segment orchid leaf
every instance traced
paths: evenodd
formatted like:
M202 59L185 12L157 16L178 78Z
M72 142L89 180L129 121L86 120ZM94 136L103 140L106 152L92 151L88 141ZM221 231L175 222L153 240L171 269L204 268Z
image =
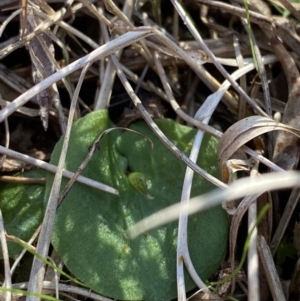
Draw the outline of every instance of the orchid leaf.
M54 247L69 270L81 281L100 294L120 300L145 300L166 301L176 297L176 257L177 223L174 222L144 234L130 241L126 234L127 229L143 218L180 200L182 186L186 165L167 149L143 121L132 124L132 129L150 138L153 143L153 148L146 138L131 132L116 130L105 136L100 142L99 150L95 153L82 174L90 178L115 187L119 192L119 196L113 195L91 188L76 182L57 211L52 241ZM226 255L228 228L228 219L224 210L219 206L209 210L189 217L188 234L190 255L197 271L204 281L214 273ZM65 168L74 172L86 156L90 147L97 137L106 129L114 126L111 122L106 111L99 111L89 114L73 124ZM187 154L190 150L196 131L167 119L156 121L158 126L177 147ZM198 164L214 176L219 177L217 154L217 140L210 136L205 136ZM192 196L203 194L215 187L198 175L195 175L192 192ZM51 164L57 164L62 146L63 137L57 145L52 155ZM48 195L52 184L53 175L49 175L46 195ZM192 280L187 276L187 289L191 289L195 286Z

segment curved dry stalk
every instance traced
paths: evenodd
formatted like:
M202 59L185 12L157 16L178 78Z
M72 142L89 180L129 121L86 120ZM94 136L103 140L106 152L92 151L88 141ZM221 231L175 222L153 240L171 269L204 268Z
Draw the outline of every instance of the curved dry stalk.
M260 116L250 116L239 121L235 123L225 132L220 140L218 151L219 163L221 168L226 161L243 145L254 138L262 134L272 131L276 131L280 130L288 132L296 136L296 137L300 137L300 130L276 121L272 119Z
M15 11L1 24L0 29L0 37L1 37L6 27L13 18L17 16L17 15L21 13L22 9L19 9Z
M36 251L41 257L46 258L49 251L49 249L52 232L60 191L63 174L63 168L65 163L72 126L77 104L79 93L86 73L92 62L85 64L76 87L70 107L69 116L66 131L64 138L61 152L56 173L53 182L45 212L43 221L36 249ZM28 290L40 294L42 290L42 284L45 272L45 264L36 257L34 257L29 281ZM26 301L39 301L41 297L33 296L27 296Z
M181 301L186 301L186 295L184 276L184 263L187 268L190 275L199 288L208 293L210 292L195 270L190 257L188 247L187 238L188 236L187 231L188 215L184 212L182 212L179 217L177 247L177 281L178 299ZM201 120L204 124L208 124L209 120L221 98L213 103L205 102L198 111L195 116L194 120ZM177 105L173 94L164 71L156 53L154 57L156 65L162 84L172 106L173 107ZM187 167L182 190L181 201L182 206L186 206L189 202L194 171ZM194 140L189 160L196 163L203 138L204 132L202 131L198 131Z

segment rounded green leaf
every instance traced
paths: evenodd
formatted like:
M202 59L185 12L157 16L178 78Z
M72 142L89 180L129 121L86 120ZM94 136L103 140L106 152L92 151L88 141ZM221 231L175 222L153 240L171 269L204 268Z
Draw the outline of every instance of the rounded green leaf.
M153 150L148 140L131 132L113 131L100 141L100 150L96 152L83 173L86 176L117 188L121 195L116 196L105 193L78 183L74 185L58 210L52 239L53 245L70 271L92 289L111 298L123 300L146 300L165 301L176 297L176 257L177 221L144 234L133 240L129 240L125 233L127 229L141 219L163 208L180 200L181 192L186 166L171 153L158 139L143 121L131 125L132 129L150 138L154 145ZM202 278L206 279L214 273L225 255L228 230L228 218L222 208L217 207L208 211L191 216L189 220L189 244L190 254L196 269ZM110 122L106 111L97 111L86 116L75 123L72 129L69 149L65 168L75 171L85 157L92 143L105 129L113 126ZM196 131L190 128L179 125L172 120L157 120L157 124L175 145L185 152L189 153ZM212 174L218 176L216 151L217 141L213 138L206 135L198 164ZM193 186L193 196L205 193L214 187L196 174ZM51 162L57 163L62 143L62 139L55 148ZM192 289L194 285L191 279L187 276L187 288ZM141 193L141 187L146 188L148 193ZM51 180L47 185L48 193L51 186Z
M45 186L37 184L30 184L10 183L0 182L0 207L2 212L6 230L8 234L16 236L25 241L29 239L33 234L42 221L44 211L43 210L44 206L43 202L44 196ZM41 177L45 177L46 172L42 170L36 169L31 171L20 173L19 176L36 178ZM16 258L21 250L23 248L17 244L12 242L8 242L9 254L10 258ZM2 258L2 252L0 247L0 258Z

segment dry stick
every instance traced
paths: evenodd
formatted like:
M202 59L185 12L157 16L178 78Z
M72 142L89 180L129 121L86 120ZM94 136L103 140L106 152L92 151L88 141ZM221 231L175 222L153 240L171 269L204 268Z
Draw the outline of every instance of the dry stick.
M39 238L36 249L36 252L43 258L47 257L49 249L52 232L58 201L63 173L63 167L65 163L73 120L75 114L78 97L80 89L86 73L92 62L90 62L85 65L83 69L78 83L74 92L74 95L70 107L68 122L60 157L58 164L57 171L55 175L47 205L43 221ZM28 290L39 294L42 290L42 284L45 272L45 264L36 257L34 257L31 272L29 283ZM39 301L41 297L31 296L27 296L26 299L28 301Z
M22 0L22 9L21 22L22 26L21 31L21 38L25 37L24 36L27 25L27 14L28 0Z
M263 236L259 236L258 239L258 249L263 268L265 273L270 290L274 301L285 301L286 299L282 289L281 282L276 269L269 247L266 242Z
M250 238L249 242L249 246L247 259L248 289L248 300L255 301L259 300L260 293L259 292L259 265L257 249L257 228L256 226ZM254 226L257 219L257 200L254 200L249 207L248 212L248 234ZM255 177L259 176L258 173L258 161L256 161L253 168L250 173L250 177Z
M23 177L11 176L3 175L5 176L0 176L0 182L15 183L32 184L45 184L46 182L46 178L37 178Z
M108 107L111 96L113 84L115 80L116 72L116 71L113 64L111 60L110 59L106 65L105 74L103 80L102 82L101 80L101 88L100 90L94 106L94 110L104 109ZM110 39L106 25L104 23L100 22L100 26L103 38L105 43L108 43ZM116 54L118 58L120 58L122 54L122 50L119 50ZM102 8L99 8L99 10L103 15L103 11ZM115 35L112 36L115 37ZM126 7L127 9L127 4Z
M0 153L7 155L9 157L26 162L27 163L46 170L50 172L55 173L57 172L57 166L48 163L38 159L36 159L27 155L8 149L0 145ZM118 195L118 191L114 188L109 186L93 180L82 176L79 176L77 180L79 182L94 188L110 193ZM66 170L63 170L63 176L67 178L72 178L74 175L74 173Z
M103 95L107 95L110 91L109 85L101 79L102 85L101 91L103 91L102 95L101 92L100 93L98 97L99 101L96 102L96 104L95 109L99 109L107 106L107 101L104 101L109 97ZM69 25L62 21L61 21L57 23L63 28L70 31L71 29L74 34L82 39L92 47L95 48L101 47L99 45L83 34L71 28ZM102 9L98 11L95 7L95 6L84 0L80 1L83 2L89 9L93 14L95 14L98 19L102 21L100 22L101 26L103 26L107 25L108 27L112 27L111 23L107 20L107 22L103 22L103 14ZM109 77L107 74L111 74L111 63L109 61L106 71L106 73L105 79L112 83L112 77Z
M259 196L261 195L260 193L256 193L256 194L246 196L240 203L237 208L235 213L231 221L229 233L229 261L231 265L232 272L235 268L235 250L237 239L238 230L239 230L242 218L248 209L252 202L256 201ZM231 282L232 282L231 292L233 293L235 289L235 278L233 278Z
M261 115L266 117L270 117L257 105L257 103L250 98L241 88L236 81L232 79L232 78L221 64L219 63L214 55L207 46L192 23L180 4L177 0L171 0L171 1L189 30L196 40L200 45L200 46L206 54L212 61L216 67L220 72L230 83L235 90L243 97L244 97L247 102Z
M95 102L94 109L95 110L103 109L108 107L111 95L112 88L115 78L116 73L112 62L109 60L106 66L105 74L103 79L101 82L101 88L97 98ZM124 13L124 15L131 24L128 17L131 17L133 5L132 0L127 0L124 5L123 8L123 12L122 17ZM108 32L106 26L103 22L100 22L100 27L106 43L109 41L109 37ZM119 50L117 54L118 58L120 58L122 54L122 50ZM98 8L99 12L103 15L103 11L102 8ZM115 37L115 35L112 36Z
M134 104L139 110L144 119L151 129L156 135L175 155L192 169L206 179L215 185L219 187L225 187L226 185L222 182L216 178L212 176L193 162L183 153L175 146L169 140L153 121L152 119L142 104L140 100L136 95L133 90L130 84L125 76L117 59L114 55L110 55L116 67L118 75L125 89L132 100Z
M10 289L12 284L11 280L10 265L9 260L9 256L6 238L5 235L4 221L3 218L1 208L0 211L0 239L2 250L3 259L4 263L4 278L5 280L3 284L3 287L8 288ZM11 292L6 292L5 297L5 301L11 301Z
M111 60L108 60L105 70L103 79L101 82L101 87L98 95L94 105L94 110L104 109L108 108L110 99L111 97L112 89L115 78L116 72L113 64ZM103 39L104 37L104 41L106 44L109 40L109 38L107 28L105 24L101 22L100 21L100 26L102 34ZM117 53L118 58L120 58L122 53L121 49ZM103 12L102 10L98 9Z
M78 30L71 26L67 23L63 21L57 21L56 24L67 31L78 37L84 41L93 48L95 49L99 47L101 46L96 43L90 38ZM46 5L44 5L45 11L46 11L48 15L42 12L36 11L34 12L38 15L39 15L44 18L49 15L53 15L55 12L50 6ZM79 4L73 6L72 9L72 13L74 13L78 10L83 7L83 4L79 3ZM102 23L106 23L110 24L110 23L107 19L102 16L102 19L106 20L106 22L102 21ZM96 16L100 18L101 18L101 14L100 16Z
M171 53L175 53L175 57L179 57L187 63L195 72L208 86L208 87L214 91L220 88L220 83L215 80L200 64L195 64L195 59L191 57L188 53L178 46L164 35L164 34L159 31L155 31L154 33L156 38L161 42L167 47L172 50ZM228 100L230 100L232 106L236 105L236 100L234 100L235 104L232 103L233 99L231 96ZM202 65L205 62L207 61L202 61Z
M195 0L195 2L199 4L203 4L214 8L219 9L225 12L235 15L239 17L246 18L246 14L245 9L241 8L222 2L218 1L202 0ZM269 18L259 13L254 12L250 10L249 11L249 15L250 21L260 26L265 26L267 29L272 23L272 19Z

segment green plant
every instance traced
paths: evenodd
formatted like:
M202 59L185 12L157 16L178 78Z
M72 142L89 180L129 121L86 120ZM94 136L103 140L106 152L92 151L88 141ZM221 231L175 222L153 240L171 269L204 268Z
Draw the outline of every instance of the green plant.
M9 234L15 235L25 241L29 239L42 221L44 210L43 212L44 207L43 202L45 187L44 185L36 184L6 183L0 181L0 208L1 208L4 220L6 232ZM30 171L18 174L19 176L37 178L46 176L46 172L43 170L36 169ZM16 258L21 250L22 247L12 242L8 242L9 254L10 258ZM0 258L2 258L2 251L0 247Z
M139 122L132 125L132 129L150 138L154 145L153 150L147 139L130 132L113 131L100 141L100 149L93 157L84 171L83 175L115 187L119 190L120 196L111 195L77 183L72 188L58 210L53 235L52 243L70 271L92 289L111 298L131 300L169 300L176 297L176 253L177 223L172 223L143 235L133 240L129 240L126 235L126 230L142 218L180 200L181 190L186 166L161 143L144 122ZM228 225L227 215L220 206L190 217L188 233L190 254L197 271L203 279L207 279L218 267L226 252ZM110 121L106 111L96 111L77 121L72 128L71 138L66 163L66 169L75 171L84 158L95 139L105 130L114 126ZM189 152L196 130L176 124L173 120L158 120L157 124L173 143L185 153ZM198 163L213 175L219 176L216 153L217 140L206 135ZM214 187L200 176L195 176L193 187L193 195L205 193ZM148 194L142 193L130 183L130 176L133 172L142 175L144 188L146 183ZM62 138L54 150L51 161L55 165L58 160L62 143ZM48 176L46 196L48 195L52 184L53 175ZM187 277L187 289L191 289L194 285L191 279Z

